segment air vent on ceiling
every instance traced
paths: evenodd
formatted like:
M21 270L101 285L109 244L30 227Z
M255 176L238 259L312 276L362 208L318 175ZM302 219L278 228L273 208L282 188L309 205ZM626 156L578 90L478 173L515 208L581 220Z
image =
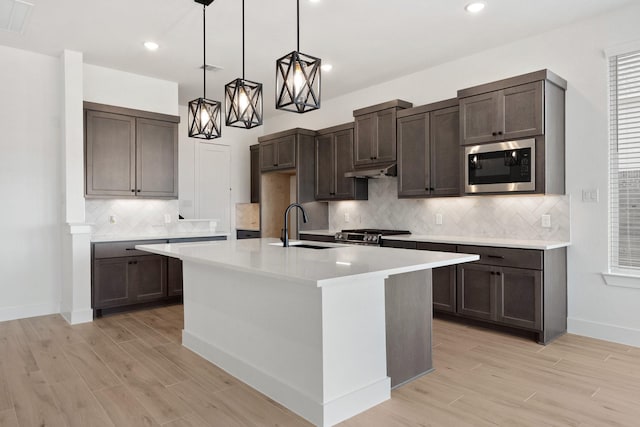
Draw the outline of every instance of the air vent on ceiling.
M33 6L33 4L20 0L0 0L0 29L2 30L19 33L23 33L25 28L25 24Z
M223 67L215 65L209 64L205 64L204 66L200 66L200 69L206 68L206 71L213 72L219 71L223 70Z

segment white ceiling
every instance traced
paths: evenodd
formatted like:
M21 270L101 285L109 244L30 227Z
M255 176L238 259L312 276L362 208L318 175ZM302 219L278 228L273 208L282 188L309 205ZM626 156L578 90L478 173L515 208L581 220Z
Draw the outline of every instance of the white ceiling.
M479 15L470 15L463 10L467 0L321 0L316 3L300 0L301 18L301 51L334 65L333 71L323 73L322 96L324 100L501 44L555 28L617 8L638 0L485 0L487 7ZM66 48L84 53L84 62L178 82L180 104L202 95L202 7L191 0L26 0L35 3L23 34L0 31L0 44L57 56ZM296 0L245 0L246 18L246 78L264 83L265 116L273 114L275 74L275 60L296 48ZM241 0L216 0L207 9L207 63L222 66L224 70L207 74L208 97L221 100L225 84L241 75ZM153 40L161 45L157 52L147 52L142 45L145 40Z

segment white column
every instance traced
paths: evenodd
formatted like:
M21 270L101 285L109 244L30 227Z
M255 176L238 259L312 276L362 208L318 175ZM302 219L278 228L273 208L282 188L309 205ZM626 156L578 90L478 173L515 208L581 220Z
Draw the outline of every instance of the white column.
M74 324L92 321L90 265L90 227L85 224L84 175L83 107L83 55L79 52L64 50L60 58L62 68L63 116L62 131L63 185L64 197L63 216L65 223L62 228L63 240L63 279L61 297L61 314L69 323Z

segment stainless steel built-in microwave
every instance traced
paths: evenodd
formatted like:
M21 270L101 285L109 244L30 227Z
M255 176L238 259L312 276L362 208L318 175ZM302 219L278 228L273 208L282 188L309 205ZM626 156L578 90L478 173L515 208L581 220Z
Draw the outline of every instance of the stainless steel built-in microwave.
M518 192L535 191L535 138L487 144L465 147L465 193L473 193Z

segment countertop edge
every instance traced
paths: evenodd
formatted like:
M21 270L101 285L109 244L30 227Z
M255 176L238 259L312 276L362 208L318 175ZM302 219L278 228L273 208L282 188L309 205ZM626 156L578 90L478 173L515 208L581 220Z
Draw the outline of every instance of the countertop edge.
M124 235L116 235L110 236L104 235L92 236L90 240L93 243L113 242L126 241L158 240L181 239L197 238L218 237L224 236L228 237L232 236L230 232L198 232L194 233L181 233L157 235L132 235L128 236Z
M565 241L520 240L516 239L510 240L504 240L489 238L474 237L465 239L453 236L430 236L413 235L409 236L395 236L388 238L383 238L383 240L390 241L403 241L433 243L440 243L461 245L482 246L498 247L520 249L551 250L571 246L571 241Z

